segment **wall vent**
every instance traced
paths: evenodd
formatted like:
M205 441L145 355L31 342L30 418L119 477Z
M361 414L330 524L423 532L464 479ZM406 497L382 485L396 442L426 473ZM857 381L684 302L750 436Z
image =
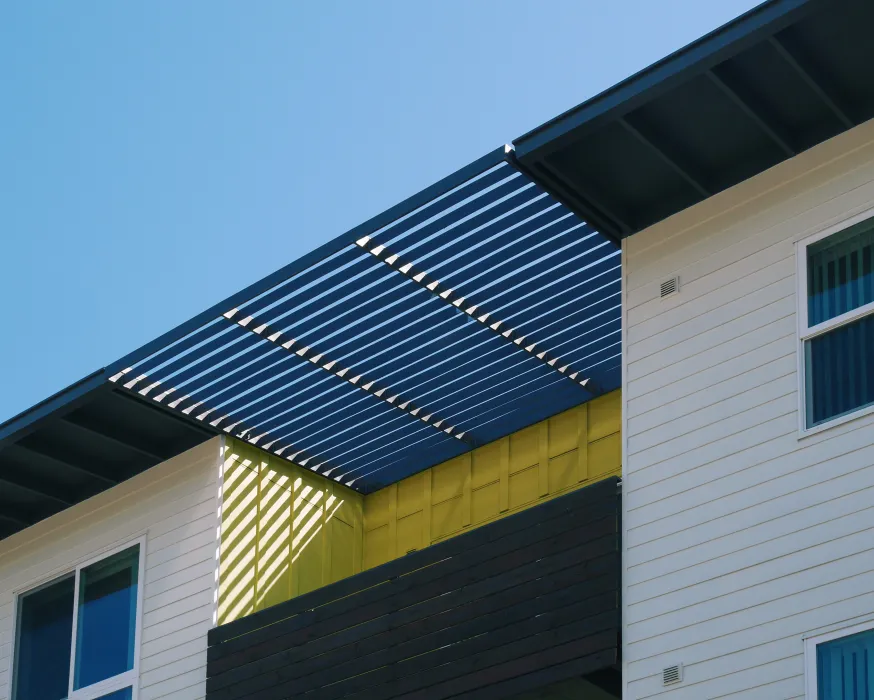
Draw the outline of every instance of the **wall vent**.
M663 685L666 686L682 682L682 664L678 664L663 669Z
M660 286L660 298L665 298L673 295L679 292L679 276L675 276L662 282Z

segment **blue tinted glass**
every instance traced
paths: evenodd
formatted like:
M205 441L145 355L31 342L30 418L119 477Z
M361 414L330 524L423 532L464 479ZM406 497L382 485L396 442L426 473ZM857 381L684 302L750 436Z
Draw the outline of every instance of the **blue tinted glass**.
M51 584L21 597L18 610L17 643L15 653L14 700L59 700L67 697L69 677L74 594L74 578L70 576L65 579Z
M805 343L806 372L807 422L808 427L870 405L874 402L874 363L871 358L874 347L874 316L867 316L860 320L840 327Z
M874 631L869 631L817 645L817 672L818 700L874 700Z
M130 549L102 560L82 570L80 577L75 670L75 688L81 688L117 675L133 668L137 599L139 546Z
M132 687L128 687L99 697L95 700L132 700Z
M874 301L874 221L869 220L808 246L808 325L812 326Z

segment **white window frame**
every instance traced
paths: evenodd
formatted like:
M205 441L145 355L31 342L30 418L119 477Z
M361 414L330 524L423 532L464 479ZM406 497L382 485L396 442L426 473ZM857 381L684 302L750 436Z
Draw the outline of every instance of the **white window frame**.
M18 591L14 594L13 609L15 631L13 636L14 644L12 652L12 669L13 675L11 688L14 695L19 637L19 611L21 598L38 589L51 584L55 581L70 575L74 576L74 603L70 657L71 661L68 688L67 700L95 700L110 693L132 687L132 700L138 700L139 682L140 652L142 629L144 590L146 537L144 536L127 541L123 544L104 550L99 554L62 569L45 578ZM75 673L75 656L77 641L79 586L81 571L91 565L131 548L139 544L137 596L133 668L121 674L77 690L73 689Z
M806 366L804 347L806 342L842 326L849 324L874 313L874 301L833 318L827 320L813 326L809 326L808 311L808 301L807 250L809 246L864 221L874 218L874 206L839 223L825 229L796 243L797 314L798 324L797 362L799 381L799 433L801 437L813 434L855 419L874 413L874 405L863 407L833 418L811 427L807 426L807 389Z
M818 700L818 692L817 655L816 651L818 645L860 633L874 630L874 619L868 621L819 635L804 638L804 656L805 678L806 700Z

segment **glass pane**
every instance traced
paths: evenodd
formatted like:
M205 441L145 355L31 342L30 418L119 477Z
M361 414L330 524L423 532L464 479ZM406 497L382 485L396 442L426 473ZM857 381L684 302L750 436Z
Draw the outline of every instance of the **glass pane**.
M812 326L874 301L874 220L867 220L820 241L808 247L808 325Z
M128 687L99 697L95 700L132 700L132 687Z
M865 632L817 645L817 672L818 700L874 700L874 631Z
M841 416L874 403L874 364L871 360L874 347L874 316L868 316L860 320L840 327L805 343L806 372L807 426L811 427L829 419Z
M17 638L15 654L14 700L59 700L67 697L69 678L72 637L74 593L74 578L70 576L64 579L50 584L20 597L18 611Z
M138 578L139 545L84 568L80 573L75 672L75 688L81 688L117 675L133 668Z

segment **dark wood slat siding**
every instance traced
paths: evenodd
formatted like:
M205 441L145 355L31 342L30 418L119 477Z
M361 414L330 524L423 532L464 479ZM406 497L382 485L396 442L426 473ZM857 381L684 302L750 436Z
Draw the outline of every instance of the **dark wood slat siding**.
M618 480L608 479L213 630L209 634L207 700L299 698L373 700L396 698L430 700L453 697L502 697L615 664L618 660L620 568Z

